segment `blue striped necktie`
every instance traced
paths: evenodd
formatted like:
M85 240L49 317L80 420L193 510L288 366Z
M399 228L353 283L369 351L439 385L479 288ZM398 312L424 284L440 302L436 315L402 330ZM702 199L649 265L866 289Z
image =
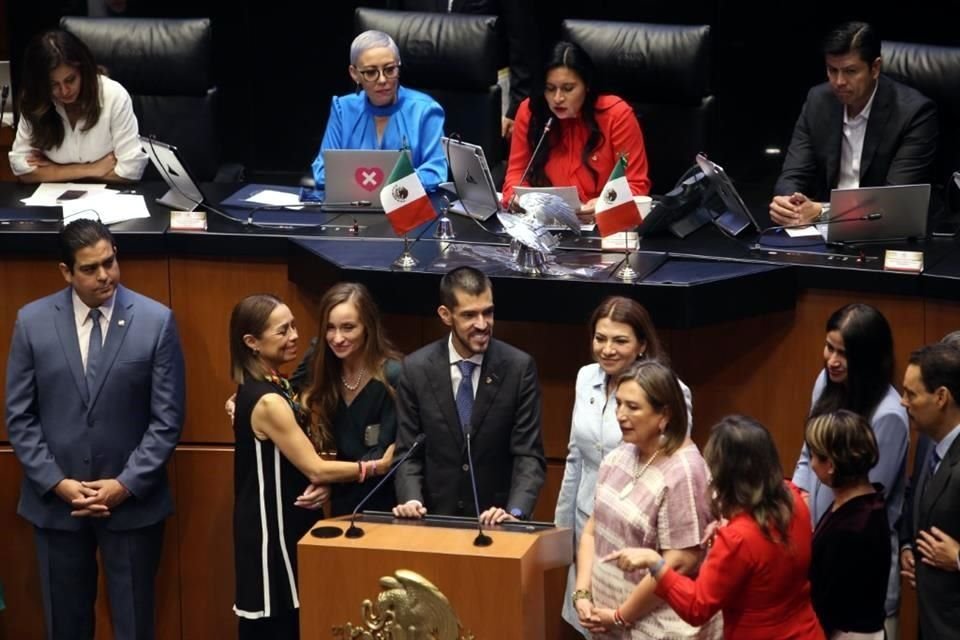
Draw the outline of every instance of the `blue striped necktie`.
M461 360L457 364L461 374L461 380L458 387L455 400L462 430L467 433L470 429L470 423L474 399L472 376L473 372L477 365L476 363L466 360Z

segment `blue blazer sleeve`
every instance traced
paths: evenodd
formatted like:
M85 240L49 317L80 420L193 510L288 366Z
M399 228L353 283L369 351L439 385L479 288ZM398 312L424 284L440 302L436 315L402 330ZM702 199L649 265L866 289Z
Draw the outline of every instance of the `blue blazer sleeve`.
M446 181L448 176L447 163L441 144L441 138L444 133L445 116L442 107L433 100L430 105L423 111L415 139L415 170L426 191L431 192L436 190L440 183Z
M9 438L26 477L34 485L40 495L46 494L66 477L50 449L42 431L37 404L37 386L33 353L24 323L19 316L15 325L8 361L5 395L6 399L6 415Z
M167 312L158 340L153 362L150 408L151 417L150 423L139 444L131 453L117 480L136 497L142 497L154 488L163 476L164 467L172 454L179 439L184 419L185 397L184 362L175 322L171 312Z

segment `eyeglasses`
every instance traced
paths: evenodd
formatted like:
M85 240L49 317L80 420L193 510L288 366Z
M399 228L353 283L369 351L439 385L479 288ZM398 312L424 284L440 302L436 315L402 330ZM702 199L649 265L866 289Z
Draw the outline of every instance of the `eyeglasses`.
M385 79L394 79L398 77L400 69L400 63L394 63L380 68L376 67L361 69L357 69L357 71L364 80L368 82L374 82L378 80L381 74L382 74Z

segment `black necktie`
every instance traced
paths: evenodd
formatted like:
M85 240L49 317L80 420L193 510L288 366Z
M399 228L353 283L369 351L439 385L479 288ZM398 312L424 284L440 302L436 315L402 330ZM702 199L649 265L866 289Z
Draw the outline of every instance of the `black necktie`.
M102 332L100 321L103 312L96 308L90 310L88 316L92 323L87 356L86 377L88 392L92 392L96 378L98 361L101 354L103 342Z

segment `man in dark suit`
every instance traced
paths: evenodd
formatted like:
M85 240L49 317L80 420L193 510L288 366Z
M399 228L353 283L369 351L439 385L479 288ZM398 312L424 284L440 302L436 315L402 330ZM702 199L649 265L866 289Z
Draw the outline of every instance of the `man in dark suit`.
M25 473L17 512L35 526L47 639L92 639L94 632L94 605L97 589L97 550L104 564L115 639L153 639L154 581L160 558L164 519L173 511L164 468L179 438L184 414L184 364L172 312L157 302L120 286L116 246L108 229L99 222L80 220L67 225L60 235L62 261L58 267L70 287L24 306L18 314L9 355L6 383L6 416L10 440Z
M902 402L918 431L931 439L933 444L925 461L913 494L911 531L901 531L901 566L903 575L916 587L919 611L920 637L924 640L956 637L960 626L960 537L960 412L960 350L950 344L938 343L921 348L911 355L904 377Z
M878 34L868 23L852 22L840 26L829 34L823 43L828 81L811 89L795 126L789 149L769 207L771 219L777 226L811 222L823 213L832 189L922 183L932 183L935 162L938 128L935 104L918 92L881 74L881 42Z
M461 267L448 272L441 281L439 315L451 333L405 358L397 390L398 428L396 458L403 456L420 433L426 436L423 445L397 470L395 482L398 504L393 511L397 516L417 518L428 512L444 515L472 516L476 514L467 455L468 436L476 478L481 521L494 524L508 519L529 518L546 475L541 433L541 400L536 367L529 355L493 338L494 312L492 284L485 274L470 267Z

